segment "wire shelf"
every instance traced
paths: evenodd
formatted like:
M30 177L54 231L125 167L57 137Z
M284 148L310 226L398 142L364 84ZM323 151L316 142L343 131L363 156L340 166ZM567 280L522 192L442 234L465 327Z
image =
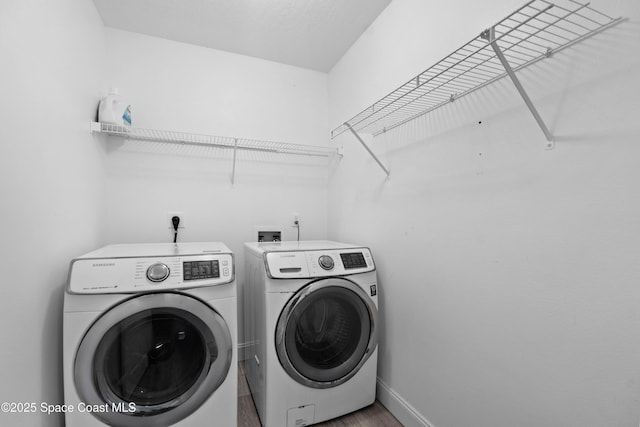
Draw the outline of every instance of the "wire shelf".
M95 122L91 122L91 131L136 140L162 142L169 143L222 148L266 152L271 153L323 157L342 154L340 149L336 148L268 141L198 134L165 130L149 129Z
M449 55L333 130L331 139L349 130L378 135L408 122L506 76L507 72L492 47L491 42L496 41L513 70L519 70L610 27L620 22L623 18L613 18L584 4L571 0L559 0L554 3L543 0L532 0Z

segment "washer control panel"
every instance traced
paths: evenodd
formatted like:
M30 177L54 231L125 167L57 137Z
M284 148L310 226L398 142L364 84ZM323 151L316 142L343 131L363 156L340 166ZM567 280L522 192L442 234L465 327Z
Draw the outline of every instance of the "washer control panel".
M272 278L309 278L346 275L366 272L376 270L369 248L344 249L299 251L280 251L266 252L264 256L268 274Z
M220 285L229 283L234 280L234 268L233 255L229 253L146 257L106 258L102 259L82 258L74 260L70 269L68 290L72 293L91 294L118 293L128 293L189 288L195 287Z

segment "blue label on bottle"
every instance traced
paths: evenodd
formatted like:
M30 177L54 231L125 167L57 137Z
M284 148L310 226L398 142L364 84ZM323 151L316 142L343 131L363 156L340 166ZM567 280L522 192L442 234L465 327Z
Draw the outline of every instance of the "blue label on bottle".
M122 116L122 118L124 122L124 124L129 125L133 124L132 123L131 116L131 109L130 105L128 105L125 110Z

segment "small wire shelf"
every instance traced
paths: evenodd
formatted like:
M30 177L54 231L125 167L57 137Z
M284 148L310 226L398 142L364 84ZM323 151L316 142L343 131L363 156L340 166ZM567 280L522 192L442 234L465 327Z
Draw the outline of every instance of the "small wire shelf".
M559 0L554 3L543 0L532 0L449 55L333 130L331 134L331 139L347 131L370 133L375 136L402 125L442 106L506 76L505 68L493 48L492 43L496 41L514 72L521 69L606 29L620 22L623 18L613 18L584 4L571 0Z
M327 147L248 139L198 134L165 130L150 129L126 126L97 122L91 122L91 131L135 140L161 142L199 146L224 148L234 150L247 150L272 153L320 157L328 157L342 154L340 149Z

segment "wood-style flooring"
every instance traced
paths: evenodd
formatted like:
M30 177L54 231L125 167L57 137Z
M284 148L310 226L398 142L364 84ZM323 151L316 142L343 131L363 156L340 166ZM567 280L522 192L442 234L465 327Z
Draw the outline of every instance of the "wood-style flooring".
M376 401L372 405L350 414L322 423L315 425L321 427L402 427L402 425L380 402ZM259 427L261 426L248 386L244 373L244 365L241 361L238 366L238 427Z

